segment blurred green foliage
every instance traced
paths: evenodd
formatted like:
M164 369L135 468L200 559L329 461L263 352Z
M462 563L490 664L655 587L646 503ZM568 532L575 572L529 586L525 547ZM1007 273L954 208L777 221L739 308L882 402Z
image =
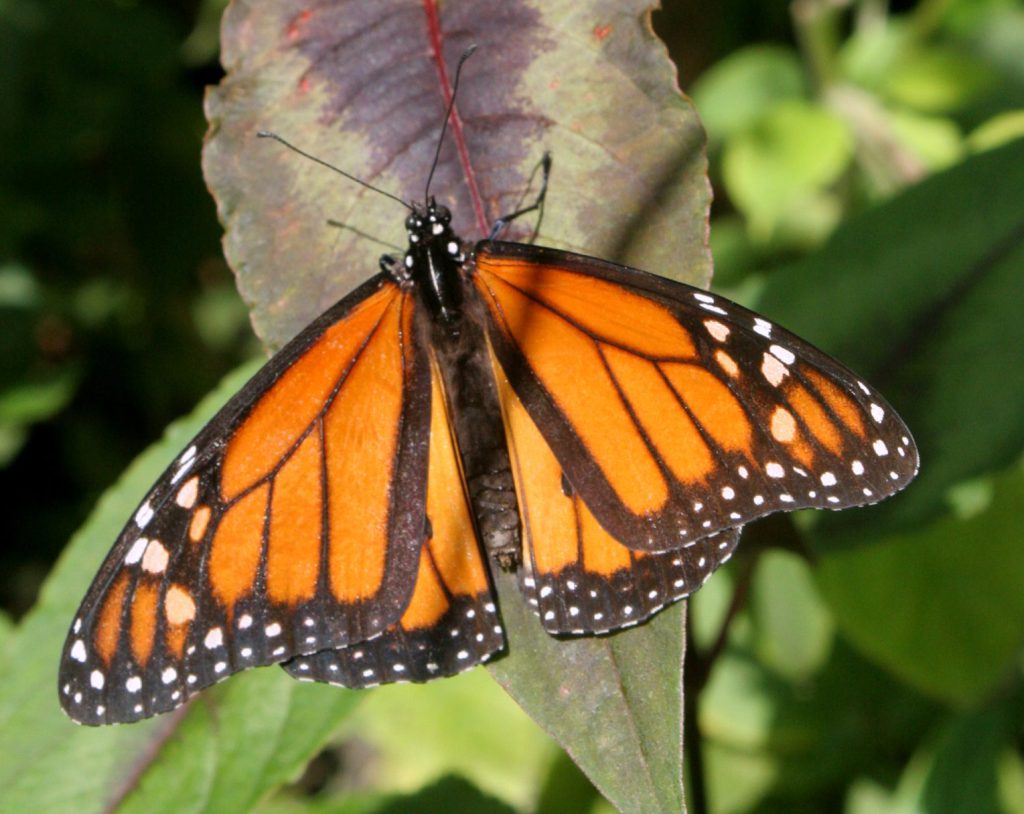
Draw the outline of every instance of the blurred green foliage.
M0 488L9 507L8 540L0 555L0 586L4 606L20 614L29 606L42 576L102 491L170 420L186 411L244 356L257 351L219 248L219 229L199 171L199 151L205 126L200 103L203 86L220 75L210 52L205 63L185 64L180 51L192 24L193 9L154 4L12 0L0 6L0 272Z
M855 360L857 333L844 340L844 320L876 335L910 321L903 371L886 371L883 359L858 362L898 407L920 415L925 491L907 491L912 520L879 512L851 530L813 519L771 520L748 530L739 557L691 601L692 659L715 655L699 705L709 811L1024 812L1023 539L1019 364L1012 364L1022 300L1024 194L997 181L1021 163L1024 104L1024 6L1015 0L924 0L918 3L729 0L718 4L670 3L655 20L707 127L716 199L711 231L719 290L757 306ZM256 348L219 250L219 228L199 173L202 88L220 77L215 62L220 2L189 4L54 0L5 0L0 10L0 482L9 517L0 562L0 768L0 811L97 811L110 799L101 778L156 737L161 722L69 736L51 689L60 639L78 597L67 586L82 582L132 503L159 470L158 456L140 461L97 510L27 616L50 565L95 503L134 456ZM350 694L298 686L272 671L257 671L217 689L217 715L191 714L118 810L176 804L187 786L191 810L290 812L610 812L574 765L480 672L435 685ZM213 407L211 402L163 443L175 449ZM249 761L235 761L218 738L252 744ZM1005 246L987 235L1005 217ZM947 279L941 263L964 250ZM865 323L859 309L873 305L879 318Z

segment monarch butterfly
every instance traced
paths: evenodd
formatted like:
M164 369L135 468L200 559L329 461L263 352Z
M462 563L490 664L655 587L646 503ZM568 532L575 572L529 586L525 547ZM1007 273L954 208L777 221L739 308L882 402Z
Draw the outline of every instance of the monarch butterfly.
M698 588L734 551L742 525L769 512L809 507L838 509L875 502L903 488L917 473L917 451L906 426L878 393L833 359L773 323L715 294L602 260L539 246L486 239L471 247L452 232L449 211L429 196L406 219L408 247L401 262L383 257L380 272L313 321L230 400L161 476L119 536L84 598L64 646L59 679L60 704L74 721L93 725L137 720L178 707L203 688L245 668L280 663L292 676L354 687L454 675L501 651L505 638L491 588L488 563L516 571L522 593L550 634L600 633L634 625Z

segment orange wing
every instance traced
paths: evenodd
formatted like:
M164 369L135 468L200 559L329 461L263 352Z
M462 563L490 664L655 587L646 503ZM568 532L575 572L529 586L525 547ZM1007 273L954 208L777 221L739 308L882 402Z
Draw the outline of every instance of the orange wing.
M425 681L462 672L480 663L504 646L504 639L470 508L442 388L440 373L435 362L432 366L432 386L427 505L427 541L421 550L414 594L401 618L381 635L369 641L300 657L283 665L291 675L301 680L315 680L352 688L362 688L395 681Z
M555 455L500 368L497 377L521 517L525 550L519 576L520 586L547 631L554 634L604 632L637 624L672 602L697 590L731 555L740 537L738 527L684 543L681 549L658 553L633 550L614 539L599 523L569 483Z
M610 537L632 550L653 552L681 549L689 542L740 525L769 512L807 507L840 508L874 502L903 488L917 471L917 452L906 427L882 397L836 361L756 314L701 290L591 258L528 245L485 242L477 245L475 286L489 314L489 334L499 368L565 474L566 494L576 495ZM602 542L598 547L608 554L616 549Z
M83 602L65 645L60 673L61 701L70 718L89 724L131 721L172 709L203 688L239 670L374 638L408 612L426 529L427 457L423 440L430 429L432 395L427 351L413 341L413 298L381 274L324 314L268 363L210 423L160 479L121 534Z

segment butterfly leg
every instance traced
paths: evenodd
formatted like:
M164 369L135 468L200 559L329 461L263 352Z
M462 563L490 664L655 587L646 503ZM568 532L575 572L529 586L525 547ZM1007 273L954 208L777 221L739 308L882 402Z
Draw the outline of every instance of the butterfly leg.
M493 240L510 223L520 217L535 211L539 212L538 219L529 242L533 241L537 236L543 216L543 212L552 163L550 152L546 152L532 174L526 187L529 189L539 168L542 173L541 187L533 203L525 207L498 218L494 223L488 238Z

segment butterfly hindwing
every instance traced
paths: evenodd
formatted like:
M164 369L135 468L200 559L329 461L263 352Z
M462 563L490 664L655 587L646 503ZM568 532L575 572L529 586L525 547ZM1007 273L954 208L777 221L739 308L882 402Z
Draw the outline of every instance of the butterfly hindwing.
M425 520L427 457L421 440L429 430L431 393L428 353L412 341L414 299L381 274L338 303L282 350L216 416L162 476L119 537L84 600L65 645L60 674L61 701L71 718L88 725L135 720L174 708L202 688L237 671L377 636L401 616L412 594Z
M499 366L495 366L522 522L523 562L519 572L519 585L547 631L553 634L607 632L640 623L666 605L692 593L704 583L714 570L731 556L739 537L739 528L731 528L714 535L687 541L674 551L648 552L632 549L617 541L601 526L568 481L557 458Z
M613 538L636 550L666 551L773 511L807 507L840 508L874 502L904 487L917 470L917 453L906 427L882 397L837 362L786 331L739 306L695 288L595 259L523 244L485 242L477 245L475 285L490 315L490 337L499 366L555 454L572 488Z
M432 367L432 387L426 522L426 541L420 553L415 590L401 618L378 637L342 648L330 649L297 658L283 665L290 675L303 680L315 680L357 689L397 681L421 682L462 672L485 660L504 645L503 632L498 619L487 568L476 533L442 389L442 379L435 363Z

